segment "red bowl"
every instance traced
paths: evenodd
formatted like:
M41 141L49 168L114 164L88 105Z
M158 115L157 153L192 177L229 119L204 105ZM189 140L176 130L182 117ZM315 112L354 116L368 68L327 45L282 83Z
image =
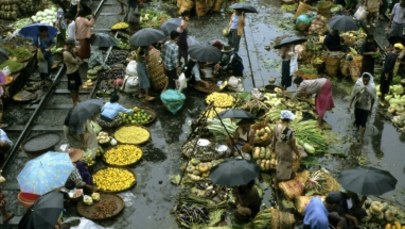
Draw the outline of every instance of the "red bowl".
M21 192L19 193L19 197L21 200L28 201L35 201L41 196L36 194L31 193Z

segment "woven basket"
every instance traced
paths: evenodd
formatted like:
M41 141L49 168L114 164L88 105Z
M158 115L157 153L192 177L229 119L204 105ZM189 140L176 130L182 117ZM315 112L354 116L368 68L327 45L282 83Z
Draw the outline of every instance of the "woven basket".
M203 0L197 0L195 1L196 7L195 5L196 14L198 17L203 16L207 14L209 10L209 6L207 2Z
M297 212L301 214L302 215L304 215L305 209L307 205L308 205L310 201L313 197L314 196L298 196L300 197L296 197L295 202L295 206L297 210ZM320 196L320 197L323 201L325 198L325 196Z
M164 71L163 65L164 64L160 63L161 58L160 55L160 51L156 49L153 49L149 51L148 67L147 65L147 67L149 79L153 90L157 91L161 91L165 88L168 83L168 81L166 75L165 76Z
M271 218L270 224L270 228L275 229L293 229L295 224L295 219L293 214L286 212L282 212L276 209L272 209L271 212L272 217Z
M180 13L178 14L181 14L186 11L190 11L194 6L194 1L190 0L182 0L181 5L178 12Z
M213 12L220 12L223 4L224 2L224 0L216 0L213 7Z
M300 2L297 9L295 14L294 17L295 18L296 18L301 15L307 12L312 10L313 9L311 5L305 3L300 1Z
M280 182L278 185L281 190L286 197L291 200L298 196L301 196L304 192L304 183L301 183L299 180L293 179L292 180Z
M351 61L346 60L342 60L344 61L341 61L340 66L341 74L345 77L349 77L350 75L350 65Z
M337 75L340 64L340 58L337 56L336 56L329 55L324 58L325 66L325 68L326 74L332 77Z
M332 2L328 1L322 1L324 2L319 2L317 9L318 14L319 14L327 18L329 18L331 16L331 12Z

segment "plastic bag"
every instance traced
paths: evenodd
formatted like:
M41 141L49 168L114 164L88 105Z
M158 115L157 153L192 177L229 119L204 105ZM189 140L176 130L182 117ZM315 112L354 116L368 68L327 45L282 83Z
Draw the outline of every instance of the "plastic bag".
M125 75L124 81L120 89L125 92L128 93L133 93L137 91L137 87L139 83L139 81L138 76L133 76Z
M365 19L366 19L368 13L366 7L362 5L360 6L359 6L354 15L354 16L357 20L361 21Z
M41 60L43 61L38 61L38 71L41 73L48 74L48 62L45 60Z
M186 87L187 89L187 79L184 73L181 73L178 80L176 80L176 89L179 91L181 91L185 89Z
M37 52L37 60L39 61L43 61L44 59L44 55L41 49L38 49Z
M169 89L161 93L160 97L163 103L168 110L173 114L175 114L183 107L185 99L186 99L185 95L179 91L177 90Z
M4 76L9 76L11 74L11 70L10 70L9 66L4 67L2 70L2 74L3 72Z
M137 66L136 68L137 64L136 61L133 60L131 61L127 64L126 71L126 75L131 76L138 76L137 70Z

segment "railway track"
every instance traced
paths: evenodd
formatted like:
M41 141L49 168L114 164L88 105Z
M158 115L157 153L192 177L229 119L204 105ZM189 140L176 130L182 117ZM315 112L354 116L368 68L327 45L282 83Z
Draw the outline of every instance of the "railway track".
M2 188L9 200L13 200L13 197L17 195L19 191L19 187L16 178L25 163L31 158L22 151L21 147L25 140L38 134L49 132L56 132L63 136L63 123L67 113L73 106L67 86L67 79L63 63L62 62L52 74L53 83L42 88L42 94L36 103L27 104L11 102L6 111L12 110L14 114L22 114L22 119L18 121L21 117L10 117L17 122L11 122L9 127L5 130L14 143L13 147L9 151L5 160L2 164L3 175L7 178L8 182ZM93 1L91 7L96 19L96 23L93 29L96 32L108 32L111 25L117 22L123 16L113 12L120 12L114 0L103 0ZM83 101L96 96L96 91L99 80L94 83L92 88L86 90L80 89L80 99ZM18 210L15 218L10 223L11 229L13 224L18 224L19 219L19 215L23 214L18 203L14 202L15 206ZM106 54L105 63L111 55L112 49L111 47ZM81 72L86 72L88 67L81 67ZM81 74L83 82L85 79L84 74ZM118 33L113 34L117 37Z

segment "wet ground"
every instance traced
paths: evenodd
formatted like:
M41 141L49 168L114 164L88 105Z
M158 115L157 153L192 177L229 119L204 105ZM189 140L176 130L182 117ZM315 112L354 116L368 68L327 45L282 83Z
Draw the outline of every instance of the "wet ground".
M151 141L143 146L144 156L141 162L132 168L137 175L138 181L136 186L132 190L119 194L125 199L126 207L123 214L112 220L99 223L105 226L120 229L144 228L148 229L169 228L178 228L174 217L169 213L175 205L175 198L179 188L170 184L169 177L180 173L179 166L181 159L180 149L190 132L190 121L196 118L203 109L203 94L187 89L187 100L183 109L175 115L170 114L163 106L159 100L146 104L140 103L134 96L122 96L120 102L128 107L140 104L152 107L158 115L156 122L149 126L152 134ZM336 175L343 169L353 167L360 161L367 164L388 170L398 179L397 190L381 196L388 200L405 206L405 171L403 157L404 137L399 134L392 125L377 114L373 125L369 125L364 146L357 145L352 128L352 119L346 110L348 103L347 99L348 91L352 83L334 80L334 91L336 108L333 113L327 113L326 120L338 134L338 139L331 144L332 152L340 154L339 157L328 154L319 159L321 166L326 167ZM292 22L291 15L282 13L279 9L279 5L270 1L259 0L252 3L257 7L259 14L247 14L246 38L241 40L240 54L244 61L246 76L244 82L246 90L266 85L270 77L275 77L279 80L280 59L275 51L265 51L264 46L269 44L279 35L296 33L291 29ZM229 14L217 14L204 17L192 18L189 30L191 35L203 43L216 39L224 39L221 35L229 19ZM12 208L17 205L13 200L18 190L18 186L15 177L21 169L27 158L24 153L20 151L19 158L6 175L9 181L5 188L10 197L9 205L18 215L22 215L23 211L20 207ZM58 117L54 117L50 119L57 125L62 125ZM103 28L111 22L102 22L95 27ZM270 189L265 194L265 203L268 204ZM63 139L61 144L67 142Z

